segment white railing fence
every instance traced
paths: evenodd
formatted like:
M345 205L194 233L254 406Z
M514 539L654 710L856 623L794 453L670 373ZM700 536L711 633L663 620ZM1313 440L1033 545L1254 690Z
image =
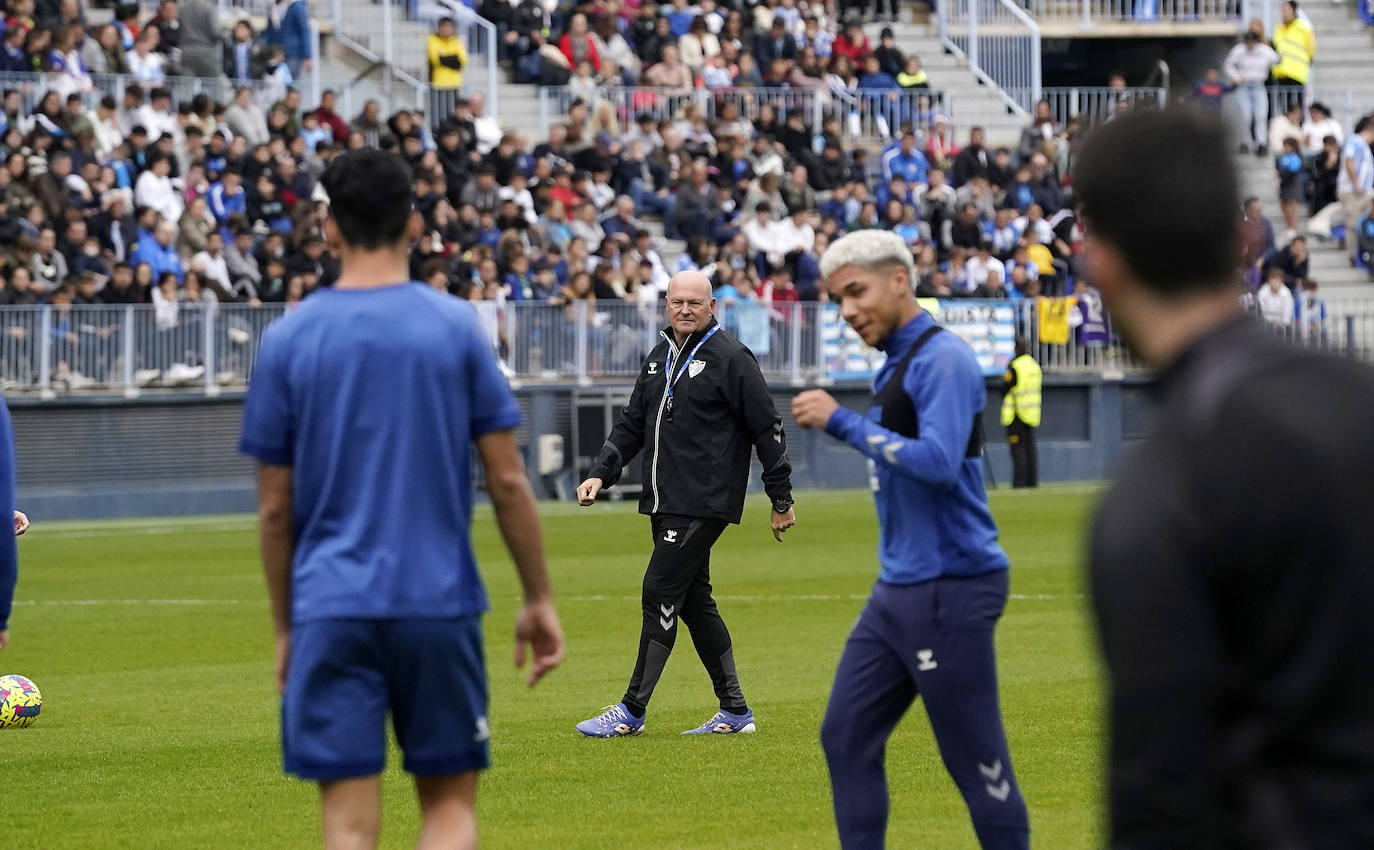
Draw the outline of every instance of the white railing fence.
M173 314L149 305L76 306L46 305L0 307L0 383L7 392L34 392L45 398L72 392L119 392L134 398L144 390L187 389L214 396L226 388L243 389L251 375L263 331L290 309L286 305L181 304ZM664 320L659 305L587 299L561 305L544 302L475 302L490 341L513 380L587 383L597 379L630 380L638 374L644 357L657 343ZM1023 337L1046 372L1114 377L1144 369L1115 335L1083 337L1073 323L1063 324L1064 311L1041 311L1039 301L955 299L923 302L945 325L969 342L988 376L997 375L1010 357L1012 340ZM768 305L735 301L718 307L719 322L753 351L769 379L799 385L869 379L883 359L880 354L864 346L840 318L836 305L820 302ZM1292 322L1275 330L1295 342L1374 361L1374 297L1327 298L1314 309L1302 304ZM1059 315L1059 326L1042 325L1042 316Z
M138 85L148 95L150 87L129 75L92 75L92 87L82 91L72 89L69 80L62 75L3 71L0 75L0 89L13 89L20 93L23 113L32 113L48 91L56 91L65 100L66 95L75 91L81 94L88 110L93 110L103 95L110 94L121 104L127 86ZM337 94L336 111L349 121L361 112L367 100L378 100L384 116L401 109L431 109L432 103L428 86L413 86L396 81L390 86L383 80L357 79L319 82L320 91L331 90ZM225 78L169 77L163 86L171 92L173 105L188 101L202 93L218 103L231 103L238 86L246 86L254 92L254 103L265 109L282 97L283 91L279 85L260 80L241 82ZM302 92L305 108L313 108L319 101L317 92L311 101L306 92Z
M1041 91L1041 37L1038 23L1012 0L952 0L937 4L937 27L942 42L951 52L967 61L970 70L982 82L995 89L1006 104L1021 118L1027 117Z
M938 115L948 119L953 105L948 94L926 89L857 92L838 95L829 91L803 88L733 88L680 90L650 87L608 87L598 89L598 101L610 102L622 127L632 127L639 115L649 114L657 121L684 118L684 109L691 104L708 122L718 119L727 104L735 105L740 120L754 122L763 106L771 107L780 124L791 113L800 111L810 128L818 133L823 120L832 117L838 119L844 136L872 141L890 139L908 122L918 131L929 131ZM574 96L566 86L539 88L539 119L541 136L547 137L549 127L566 115Z
M1091 28L1101 23L1202 22L1239 22L1249 0L1198 0L1027 0L1026 8L1040 22L1073 23L1084 28ZM1260 3L1255 1L1255 15L1261 14Z
M1049 102L1054 121L1061 126L1073 118L1078 118L1090 125L1101 123L1128 109L1144 106L1161 109L1167 105L1168 93L1166 88L1146 87L1110 88L1104 87L1041 88L1039 99ZM1030 90L1015 89L1009 92L1018 102L1029 103L1029 110L1033 110L1035 102Z

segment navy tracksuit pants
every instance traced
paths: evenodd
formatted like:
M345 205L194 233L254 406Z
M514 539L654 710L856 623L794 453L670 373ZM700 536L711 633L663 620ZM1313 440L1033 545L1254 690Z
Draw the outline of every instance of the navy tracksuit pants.
M1006 569L970 578L943 578L905 586L878 582L843 651L820 734L830 771L837 824L843 850L883 848L889 807L884 761L887 739L917 696L921 696L945 766L966 801L980 845L985 850L1026 850L1030 844L1027 808L1014 776L999 707L994 648L994 628L1004 609L1008 592Z

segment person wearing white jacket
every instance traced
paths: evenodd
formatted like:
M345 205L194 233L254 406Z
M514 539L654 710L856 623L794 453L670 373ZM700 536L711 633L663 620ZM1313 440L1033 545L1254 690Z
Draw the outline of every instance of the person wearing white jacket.
M1257 304L1261 318L1269 325L1276 328L1291 328L1295 320L1295 303L1292 293L1286 285L1282 270L1271 271L1267 282L1257 293Z
M1248 153L1252 142L1257 148L1257 153L1262 156L1266 153L1266 127L1268 115L1268 101L1265 86L1271 68L1279 62L1278 54L1269 46L1261 41L1260 36L1253 31L1247 31L1242 41L1230 49L1223 66L1223 72L1236 87L1237 102L1241 113L1242 127L1241 153Z

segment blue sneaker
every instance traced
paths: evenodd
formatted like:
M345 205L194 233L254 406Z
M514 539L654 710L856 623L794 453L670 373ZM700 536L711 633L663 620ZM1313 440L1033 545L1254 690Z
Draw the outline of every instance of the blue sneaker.
M640 735L646 726L643 718L636 718L628 712L624 704L619 704L607 707L597 716L576 724L576 730L589 737L607 738Z
M703 725L695 729L684 731L683 735L716 734L733 734L737 733L750 734L756 732L755 718L751 709L746 709L745 714L737 715L721 710Z

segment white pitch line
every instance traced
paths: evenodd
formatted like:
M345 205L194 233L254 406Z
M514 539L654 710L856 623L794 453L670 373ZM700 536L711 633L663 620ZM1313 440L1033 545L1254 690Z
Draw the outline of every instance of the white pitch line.
M99 529L64 529L36 530L30 533L34 539L68 539L99 538L123 536L153 536L174 534L249 531L257 527L255 522L241 522L209 525L165 525L114 527Z
M816 594L778 595L727 595L714 595L716 601L735 602L776 602L799 601L861 601L869 598L869 594ZM556 597L557 600L572 602L618 601L627 602L640 601L642 597L635 595L589 595L585 596L568 596ZM1056 595L1046 594L1010 594L1009 599L1019 601L1050 601L1060 598ZM1083 598L1080 593L1073 598Z
M137 606L141 605L160 606L193 606L236 605L240 604L240 600L228 599L95 599L91 600L48 600L38 601L32 600L22 601L16 600L13 606L51 606L74 607L112 606Z
M33 607L42 606L65 607L132 606L197 606L238 605L244 603L236 599L88 599L84 600L17 600L12 604L17 607ZM798 602L863 601L870 597L866 594L822 594L730 595L714 596L717 601L728 602ZM560 597L561 601L576 603L609 601L618 602L638 602L642 597L635 595L583 595ZM1051 601L1061 597L1049 594L1010 594L1009 599L1019 601ZM1072 598L1084 598L1080 593Z

